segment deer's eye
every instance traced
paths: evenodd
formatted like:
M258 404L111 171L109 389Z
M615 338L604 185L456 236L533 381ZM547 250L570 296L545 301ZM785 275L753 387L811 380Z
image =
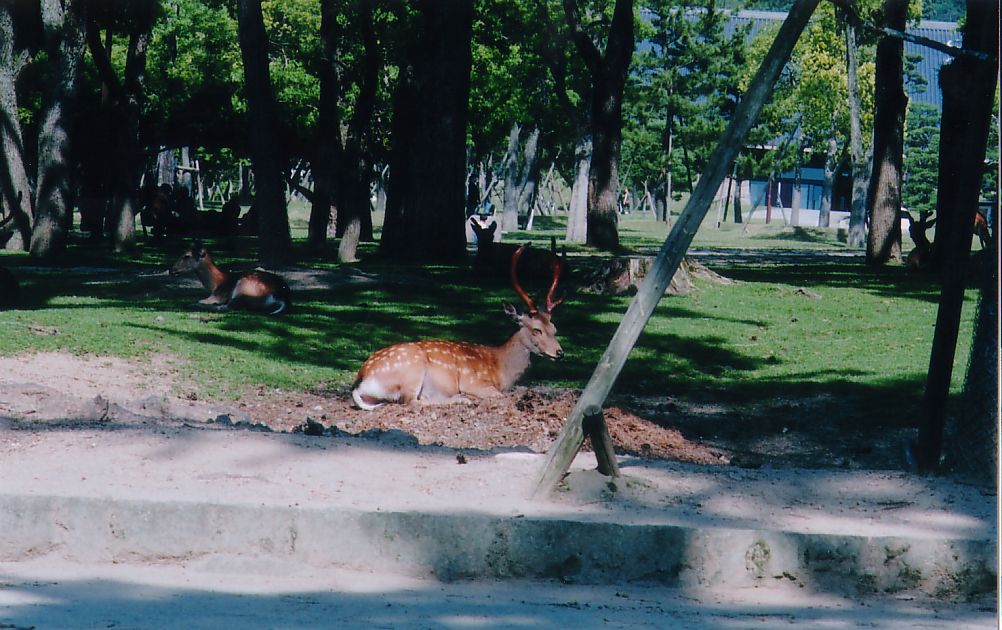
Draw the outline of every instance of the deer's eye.
M535 336L540 336L542 335L542 331L538 329L534 329L531 333Z

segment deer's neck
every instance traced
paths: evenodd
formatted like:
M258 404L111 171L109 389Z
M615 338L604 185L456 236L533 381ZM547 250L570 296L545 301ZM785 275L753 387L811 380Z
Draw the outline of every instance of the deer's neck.
M196 274L205 287L211 292L215 292L217 289L225 284L229 278L229 274L218 267L214 263L211 259L205 259L196 269Z
M502 390L507 390L523 375L530 365L530 350L522 339L523 330L518 330L507 342L496 348L500 384Z

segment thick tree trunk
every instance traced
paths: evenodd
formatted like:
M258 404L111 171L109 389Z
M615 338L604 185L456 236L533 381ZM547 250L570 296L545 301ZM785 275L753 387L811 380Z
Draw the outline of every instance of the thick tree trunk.
M19 52L15 46L15 26L11 3L0 2L0 147L3 169L0 173L0 200L5 211L13 214L10 238L4 243L0 239L0 246L13 250L26 250L30 242L33 221L32 194L25 164L25 151L20 122L18 118L18 102L15 87L22 70L26 66L27 54Z
M319 249L326 243L329 225L335 213L336 201L335 174L344 160L340 134L340 77L337 66L338 3L333 0L321 0L321 55L319 67L320 91L318 114L317 142L313 167L314 177L314 195L308 227L308 243L312 249Z
M403 231L394 235L395 247L383 249L390 256L404 259L447 262L465 259L465 187L466 131L472 53L471 48L473 9L472 0L423 0L420 4L420 33L414 57L415 100L406 106L413 111L403 114L413 119L412 133L393 139L395 149L404 151L405 159L395 163L391 170L390 206L399 214Z
M575 177L572 187L570 206L568 210L568 219L566 240L571 243L585 243L587 234L587 214L589 170L591 159L591 141L589 136L582 136L578 141L575 148Z
M340 192L338 235L342 237L338 251L339 262L355 262L359 240L372 240L372 222L369 196L372 170L368 149L379 71L378 49L372 21L372 0L362 0L359 4L358 29L362 35L364 53L360 62L361 69L354 115L350 121L344 149L344 167L341 171Z
M918 451L919 466L924 472L938 469L953 366L961 316L972 238L971 231L978 205L998 73L998 59L994 57L990 63L966 58L956 58L940 70L940 83L943 93L943 111L941 128L939 184L937 194L937 231L947 231L946 241L938 234L938 257L943 264L942 286L926 385L921 408ZM965 49L991 54L998 53L999 3L969 0L963 40ZM990 417L965 420L991 425L993 433L998 430L997 417ZM983 445L968 444L970 452L983 451ZM997 337L986 342L998 346Z
M845 32L847 56L847 76L850 114L850 148L852 179L852 193L847 244L851 248L861 248L866 242L865 220L866 216L866 194L869 172L864 154L861 121L861 109L858 76L858 61L857 56L858 46L854 26L847 21Z
M958 469L986 483L994 483L998 480L999 416L999 340L998 335L999 321L998 232L998 212L992 214L992 238L989 247L980 260L981 289L964 391L964 405L956 421L953 458Z
M391 127L391 141L384 222L380 243L380 251L385 256L400 256L403 249L406 236L404 225L404 216L410 171L410 151L415 141L417 121L417 101L418 97L414 66L409 64L400 68L393 96Z
M108 197L105 209L115 251L121 252L130 250L135 245L135 218L139 211L137 194L142 176L144 162L139 134L142 105L145 95L145 77L146 55L152 23L136 18L127 49L125 72L120 82L111 63L112 52L110 30L103 45L96 23L88 23L87 34L91 54L103 85L102 105L106 122L105 135L106 147L97 147L97 151L105 150L105 168L102 179L105 193Z
M239 38L244 68L250 130L250 141L256 193L255 201L258 217L260 259L265 266L278 267L291 260L291 242L284 188L285 160L283 147L279 139L278 120L270 81L267 50L267 36L265 32L260 0L238 0L237 5Z
M900 39L885 37L878 43L876 58L873 166L867 193L867 203L870 226L866 256L867 264L880 265L901 259L901 236L899 216L901 205L901 186L904 124L907 101L903 87L903 44ZM884 25L904 32L906 25L908 0L884 0Z
M622 87L618 87L618 93L613 93L617 87L597 82L593 85L592 128L592 159L589 171L587 226L587 244L601 249L612 250L619 247L618 228L618 174L622 119L621 113Z
M604 55L599 52L588 33L581 26L576 0L564 0L565 12L574 42L590 73L592 82L591 113L592 157L589 173L587 224L587 244L609 250L619 248L618 229L618 165L622 135L622 101L626 78L634 47L633 0L616 0Z
M38 169L36 195L36 215L31 238L30 251L36 257L51 258L63 252L66 246L67 230L73 207L71 179L70 106L75 91L84 49L85 35L84 9L81 0L41 0L41 11L46 47L55 70L51 75L48 102L42 115L38 143Z

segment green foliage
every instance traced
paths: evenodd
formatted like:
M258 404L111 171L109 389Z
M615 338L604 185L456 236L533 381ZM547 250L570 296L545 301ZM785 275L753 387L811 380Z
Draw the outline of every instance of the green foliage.
M726 15L714 9L712 1L704 8L691 8L674 0L652 0L643 4L644 17L637 39L646 38L648 42L635 54L624 110L623 176L629 181L663 181L670 169L674 181L682 182L685 189L690 178L701 172L710 153L716 144L736 106L738 94L738 78L743 74L745 61L744 30L728 36L724 30ZM674 149L668 153L669 135Z
M319 98L318 68L320 57L320 14L317 0L267 0L261 3L269 43L270 75L281 118L293 131L295 138L306 138L316 124Z
M922 15L923 19L952 22L959 22L966 14L966 0L922 0L921 4L922 8Z
M916 102L911 102L908 107L904 140L902 202L904 207L916 213L925 212L934 214L936 207L936 193L938 186L939 140L940 113L934 106Z
M196 0L170 0L153 30L147 61L147 144L174 146L190 145L227 146L239 145L244 134L238 132L237 115L247 109L240 95L243 80L241 59L238 44L236 19L225 6Z
M802 148L813 153L824 153L828 139L834 135L842 146L848 145L849 127L848 92L845 37L842 23L837 19L832 6L826 3L818 8L810 25L796 45L792 57L756 127L751 133L751 143L765 145L776 143L784 150L767 152L757 159L755 154L742 156L743 173L761 176L793 168L796 162L796 150ZM872 48L861 47L859 51L859 79L862 133L865 143L872 136L874 71ZM763 30L751 45L749 55L753 62L749 64L749 73L743 78L742 88L747 86L778 31L778 27Z
M473 25L473 59L470 91L469 126L474 162L493 152L503 152L512 123L518 122L524 126L538 126L550 135L566 126L559 116L559 104L554 92L554 86L544 55L546 33L541 24L538 7L535 1L515 2L500 0L478 0Z

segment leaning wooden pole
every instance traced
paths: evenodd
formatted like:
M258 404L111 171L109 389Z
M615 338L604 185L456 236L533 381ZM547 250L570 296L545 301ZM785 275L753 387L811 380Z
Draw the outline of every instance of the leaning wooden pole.
M680 264L722 181L764 105L768 100L775 83L786 64L796 43L820 0L796 0L719 144L710 158L708 168L702 175L686 206L662 247L649 274L642 284L554 444L549 450L533 493L536 497L550 493L567 472L583 441L582 423L585 410L592 406L602 406L632 349Z

